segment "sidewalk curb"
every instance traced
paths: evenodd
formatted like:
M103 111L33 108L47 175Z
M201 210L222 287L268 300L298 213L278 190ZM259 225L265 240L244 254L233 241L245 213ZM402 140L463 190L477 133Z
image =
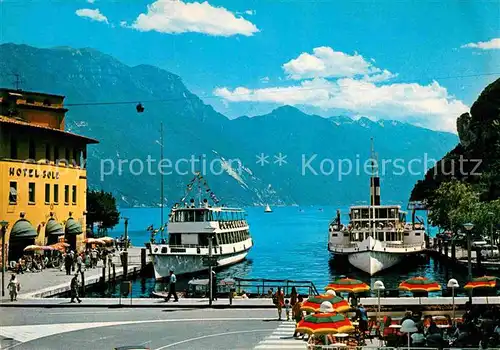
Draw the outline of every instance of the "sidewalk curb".
M152 308L185 309L260 309L264 308L269 309L274 309L275 305L211 305L213 306L205 305L186 305L173 303L151 304L133 305L127 304L97 304L93 305L84 303L84 301L80 304L71 304L67 303L59 304L50 304L28 303L24 304L8 303L4 303L0 304L0 308L107 308L111 309L120 308Z

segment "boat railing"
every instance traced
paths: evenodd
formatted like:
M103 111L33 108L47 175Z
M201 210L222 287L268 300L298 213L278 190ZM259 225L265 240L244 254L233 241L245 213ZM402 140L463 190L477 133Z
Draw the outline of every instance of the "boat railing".
M384 242L385 247L390 248L400 248L404 249L411 248L425 248L425 244L424 242L411 244L404 244L392 243Z
M219 228L222 229L232 229L248 227L248 222L247 224L246 220L236 220L234 221L218 221Z
M330 248L345 249L352 248L356 248L358 247L357 243L341 244L337 244L329 243Z
M279 286L287 298L289 296L294 286L298 294L314 295L318 295L319 293L316 287L312 281L280 279L256 279L238 278L234 278L236 291L238 294L244 292L248 294L260 296L260 297L268 295L268 291L272 288L274 294L276 291Z

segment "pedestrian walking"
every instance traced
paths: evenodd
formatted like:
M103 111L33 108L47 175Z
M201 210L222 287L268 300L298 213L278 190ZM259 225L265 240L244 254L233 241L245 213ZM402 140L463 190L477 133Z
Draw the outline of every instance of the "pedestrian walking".
M169 292L166 299L164 300L167 302L169 301L171 296L175 297L174 298L174 302L178 302L178 297L176 293L176 275L175 275L173 270L170 270L170 278L168 288Z
M285 301L284 308L285 306L286 321L289 321L290 319L290 313L291 305L289 300L287 298Z
M297 296L298 296L295 285L294 287L293 285L291 290L290 297L290 303L291 307L293 307L297 301Z
M75 298L78 302L79 303L83 302L82 301L79 297L78 291L79 285L78 278L78 274L74 274L76 275L72 278L70 285L71 293L71 298L70 303L74 303L75 301L74 302Z
M79 254L76 259L77 269L77 273L80 272L80 273L83 272L82 267L83 262L83 258L82 258L81 254Z
M296 323L297 325L301 319L302 321L303 315L303 313L301 309L303 301L303 300L302 296L298 295L298 297L297 301L292 308L292 316ZM298 337L299 335L299 333L295 330L293 337Z
M18 290L19 292L20 290L20 284L15 274L12 274L11 279L7 287L8 291L9 290L11 301L17 301Z
M281 320L282 318L282 309L284 305L284 295L282 291L281 292L281 287L278 287L277 291L274 296L273 298L273 302L277 309L278 313L278 319Z
M65 259L65 265L66 275L71 275L71 273L72 259L71 254L66 254Z

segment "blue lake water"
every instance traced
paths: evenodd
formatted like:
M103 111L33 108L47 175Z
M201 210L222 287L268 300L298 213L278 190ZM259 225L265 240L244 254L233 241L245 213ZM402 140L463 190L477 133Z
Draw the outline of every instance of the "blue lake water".
M347 264L341 264L332 259L327 249L328 225L336 213L337 207L274 207L272 213L265 213L262 207L247 208L250 230L255 244L244 262L218 271L218 278L234 277L278 279L311 280L319 290L331 281L341 276L346 276L360 279L370 284L379 279L383 280L387 289L396 288L402 280L415 276L425 276L433 279L445 286L448 279L453 277L463 284L467 273L461 269L452 271L450 266L428 257L410 260L375 277L371 277ZM160 210L156 208L135 208L131 209L121 209L122 216L129 218L129 236L134 246L142 246L150 239L146 229L151 224L157 225L160 220ZM152 278L133 282L133 295L149 296L152 290L160 288ZM117 237L123 234L123 222L112 231L108 232L108 235ZM169 217L166 209L164 217ZM345 208L341 212L348 212Z

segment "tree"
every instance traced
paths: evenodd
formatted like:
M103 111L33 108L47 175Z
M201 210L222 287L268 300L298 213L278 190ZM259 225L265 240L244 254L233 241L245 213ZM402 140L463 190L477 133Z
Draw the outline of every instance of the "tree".
M103 190L99 191L92 190L87 193L87 223L93 227L95 223L99 223L98 235L107 232L107 230L116 226L119 222L120 213L117 211L116 200L111 193L105 192Z
M451 181L442 183L431 198L428 205L429 211L429 220L431 224L456 233L466 222L473 221L474 209L479 203L479 196L473 191L471 186L463 182L453 180Z

